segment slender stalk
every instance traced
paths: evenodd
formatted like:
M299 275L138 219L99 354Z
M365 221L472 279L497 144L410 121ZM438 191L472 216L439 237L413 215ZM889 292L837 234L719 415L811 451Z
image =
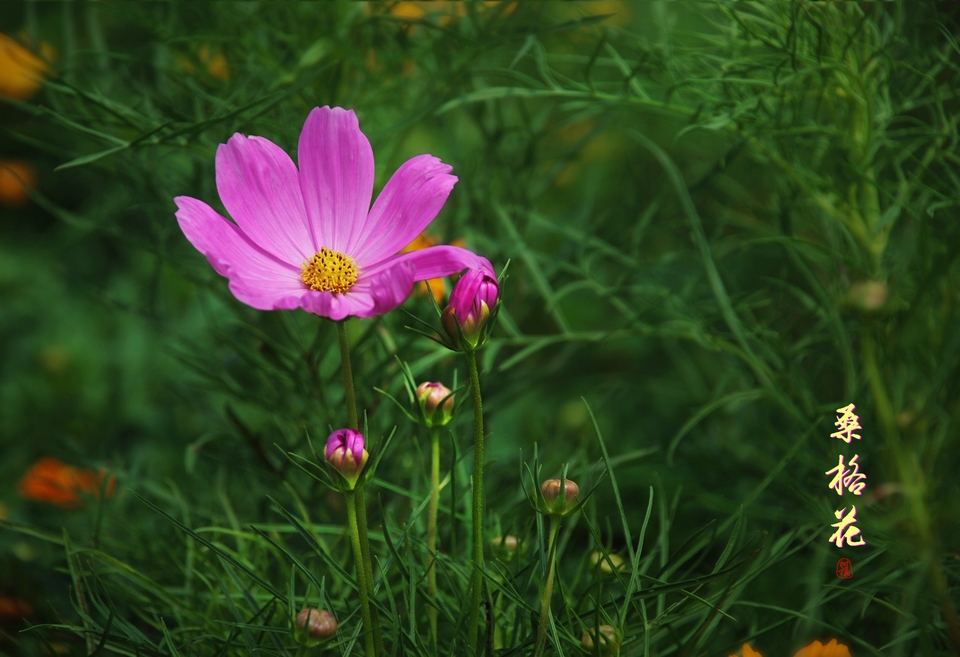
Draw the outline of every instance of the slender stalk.
M483 465L483 451L484 439L482 402L475 350L468 350L466 354L470 376L474 410L474 463L473 486L473 571L471 583L472 596L468 630L468 654L472 655L476 654L476 644L482 595L483 549L483 487L482 483Z
M439 498L440 468L440 444L439 429L431 426L431 496L428 511L428 592L433 605L428 607L428 615L431 631L432 646L435 655L437 650L437 630L438 614L436 606L437 602L437 591L435 562L437 550L437 521Z
M306 654L308 649L306 643L301 643L298 648L296 655L296 657L305 657Z
M365 501L363 487L357 487L354 492L356 497L358 526L359 530L361 555L363 559L366 582L365 585L372 600L375 594L373 570L369 546ZM377 655L385 655L378 614L375 609L372 609L373 636Z
M377 657L378 653L374 643L373 623L368 594L367 577L364 566L357 510L357 500L356 491L345 491L349 526L357 574L358 588L360 596L362 621L364 633L365 650L367 657Z
M349 354L349 350L345 325L345 321L339 321L337 324L339 344L341 356L345 390L345 399L347 407L348 419L348 427L354 430L359 430L358 420L351 362Z
M560 516L551 515L550 520L548 553L549 557L547 577L541 592L541 613L534 657L540 657L544 651L546 634L550 616L550 606L555 573L556 541L560 525Z
M365 625L373 643L376 655L385 655L379 623L379 617L369 606L369 600L375 596L372 562L370 555L365 501L362 486L348 493L349 498L353 506L353 523L357 529L351 528L351 532L356 536L355 555L357 562L358 585L362 593L361 598L367 600L366 609L369 616L370 625ZM341 355L349 428L359 430L358 417L350 356L345 325L344 321L337 322L339 347Z

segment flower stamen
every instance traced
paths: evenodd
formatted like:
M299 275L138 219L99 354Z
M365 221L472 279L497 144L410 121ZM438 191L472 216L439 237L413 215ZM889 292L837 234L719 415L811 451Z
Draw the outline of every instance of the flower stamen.
M353 258L349 256L322 246L320 250L302 265L301 279L304 284L312 290L340 294L347 292L357 281L359 270Z

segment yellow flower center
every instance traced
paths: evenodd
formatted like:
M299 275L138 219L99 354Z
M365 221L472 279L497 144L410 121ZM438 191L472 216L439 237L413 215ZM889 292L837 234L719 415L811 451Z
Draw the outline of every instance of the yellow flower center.
M357 281L359 270L353 258L336 251L323 247L313 257L302 265L301 279L304 284L312 290L325 292L346 293Z

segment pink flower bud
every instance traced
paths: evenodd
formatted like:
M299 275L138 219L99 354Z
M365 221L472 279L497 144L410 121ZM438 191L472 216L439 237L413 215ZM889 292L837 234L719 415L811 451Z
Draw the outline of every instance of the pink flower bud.
M305 644L309 647L313 647L332 637L336 631L339 624L329 611L307 608L300 611L296 618L296 634L298 641Z
M345 428L338 430L331 434L326 443L324 456L326 461L332 466L337 469L350 484L354 485L369 456L365 448L364 438L362 434L354 430Z
M441 322L454 345L459 348L461 335L470 348L476 348L484 341L483 327L497 303L499 296L499 287L497 281L490 273L476 269L470 269L458 280L451 294L448 306L444 310L441 316ZM459 332L457 327L459 321Z
M455 400L449 389L441 383L425 382L419 385L416 390L416 395L424 412L428 425L433 426L444 426L450 422Z
M545 480L541 486L541 492L549 515L565 515L568 509L576 505L576 501L579 495L579 486L571 480L567 479L562 482L559 478ZM563 494L561 498L561 484L563 484Z

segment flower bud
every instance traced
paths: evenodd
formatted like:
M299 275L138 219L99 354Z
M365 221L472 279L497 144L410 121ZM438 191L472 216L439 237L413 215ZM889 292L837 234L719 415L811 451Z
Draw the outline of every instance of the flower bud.
M557 478L544 481L541 486L541 492L546 508L547 515L564 515L576 505L576 501L579 495L579 487L576 483L569 479L563 480ZM561 485L563 486L562 495L561 494Z
M324 456L326 461L340 473L348 483L351 489L354 487L361 471L366 463L369 455L365 448L363 435L357 431L345 428L338 430L331 434L326 443Z
M333 636L337 630L338 624L333 615L329 611L310 608L305 608L298 613L295 624L297 641L309 647L313 647L325 641Z
M416 395L418 399L428 426L433 427L446 425L451 421L455 400L449 389L441 383L431 382L423 382L416 388Z
M853 284L848 291L848 302L857 309L867 312L872 312L882 309L888 298L889 290L886 284L880 281L872 280L865 280Z
M489 330L484 331L484 327L499 300L499 286L496 279L489 273L476 269L470 269L458 280L451 294L448 306L442 311L441 322L445 331L456 348L474 349L482 345Z
M493 555L504 562L509 562L513 560L518 552L519 542L518 537L511 535L507 535L494 538L491 543Z
M582 639L582 647L592 654L595 654L595 645L599 644L601 655L614 655L619 648L620 644L620 639L619 634L613 626L609 625L601 625L600 627L584 633ZM595 638L599 640L595 643Z
M600 572L604 574L610 574L615 571L622 571L624 568L624 559L617 554L609 553L605 555L601 551L596 551L590 554L590 562L593 567L599 567Z

